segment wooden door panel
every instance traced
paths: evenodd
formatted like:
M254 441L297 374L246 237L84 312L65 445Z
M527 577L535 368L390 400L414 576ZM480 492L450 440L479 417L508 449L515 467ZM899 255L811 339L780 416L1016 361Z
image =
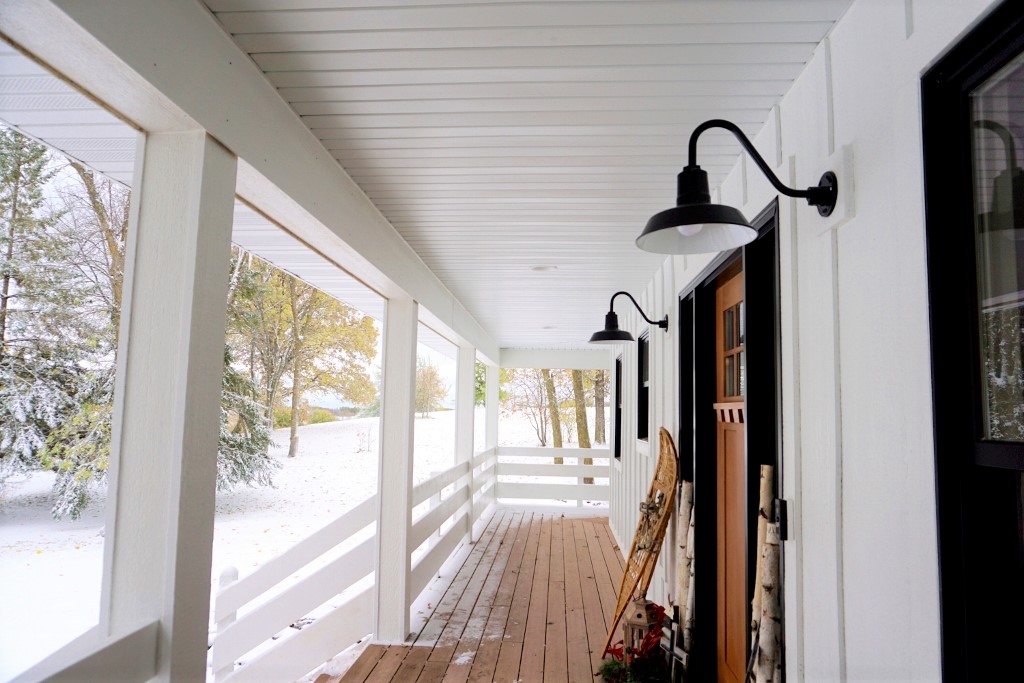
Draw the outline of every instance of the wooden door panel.
M718 403L714 404L717 417L717 597L717 680L721 683L742 683L745 675L748 631L746 575L747 560L746 553L747 524L746 515L746 476L743 362L745 343L742 324L743 276L741 271L723 283L716 292L716 375Z
M743 680L746 662L746 634L748 629L746 611L745 483L744 424L718 422L718 593L719 597L718 612L718 680L722 683L739 683Z

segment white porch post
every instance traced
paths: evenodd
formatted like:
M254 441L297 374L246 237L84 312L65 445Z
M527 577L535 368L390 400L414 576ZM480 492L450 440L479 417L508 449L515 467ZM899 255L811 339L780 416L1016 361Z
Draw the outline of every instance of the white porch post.
M386 642L403 642L408 635L410 598L409 594L410 555L409 540L411 521L414 442L413 438L414 420L418 304L410 298L390 298L387 305L384 328L380 436L380 457L378 487L377 564L375 580L375 631L377 639Z
M489 449L497 447L498 439L499 384L500 376L499 367L495 365L486 365L486 387L485 408L486 412L485 433L485 448Z
M109 507L104 579L102 625L108 634L124 634L154 619L160 622L156 668L158 680L205 680L220 402L236 159L203 131L152 134L139 141L126 264L112 442L111 497L116 503Z
M476 357L474 347L460 346L458 350L458 359L456 387L456 462L470 462L469 485L470 489L469 500L470 504L468 528L472 541L476 541L474 529L478 512L473 501L474 478L472 463L474 455L474 415L475 393L475 367Z

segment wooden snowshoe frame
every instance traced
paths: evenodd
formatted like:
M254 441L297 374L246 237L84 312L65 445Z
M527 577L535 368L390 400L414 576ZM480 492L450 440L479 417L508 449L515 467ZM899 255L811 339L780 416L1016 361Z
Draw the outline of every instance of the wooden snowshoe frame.
M645 501L641 505L641 514L626 563L615 612L602 653L606 654L615 640L616 632L624 612L634 600L641 600L645 598L663 543L669 520L674 506L677 477L678 459L674 443L668 431L662 427L659 431L660 448L656 470Z

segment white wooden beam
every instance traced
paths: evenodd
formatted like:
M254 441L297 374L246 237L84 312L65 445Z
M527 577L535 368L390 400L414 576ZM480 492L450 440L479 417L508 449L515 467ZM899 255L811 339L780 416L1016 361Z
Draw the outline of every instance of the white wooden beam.
M123 634L154 618L161 622L156 669L160 680L203 680L205 676L221 385L236 158L202 131L153 134L140 141L127 250L112 437L111 490L107 527L112 542L106 545L103 597L105 630L112 635Z
M500 365L504 368L544 368L567 369L600 369L607 370L612 367L614 358L611 352L606 348L592 350L586 350L518 349L505 348L501 350ZM603 325L602 321L595 319L594 330L597 331Z
M409 298L394 298L388 301L384 326L378 493L377 560L374 611L375 634L378 641L399 643L405 641L409 628L409 603L410 547L414 442L413 438L418 304Z

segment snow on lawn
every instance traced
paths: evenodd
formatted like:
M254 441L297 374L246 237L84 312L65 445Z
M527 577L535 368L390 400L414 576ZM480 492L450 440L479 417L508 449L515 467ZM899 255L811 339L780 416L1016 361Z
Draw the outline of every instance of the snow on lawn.
M0 491L0 603L8 628L0 643L0 680L6 680L56 650L97 623L103 558L105 507L105 495L102 491L77 521L50 518L52 473L41 473L10 480ZM274 431L272 454L281 465L274 478L274 488L241 488L217 494L211 581L215 594L221 570L234 565L242 577L376 492L379 436L378 418L357 418L299 428L299 456L287 459L288 429ZM415 419L415 483L454 465L455 411L443 411ZM501 444L537 446L536 436L525 420L501 418ZM482 409L477 410L477 431L483 432Z

